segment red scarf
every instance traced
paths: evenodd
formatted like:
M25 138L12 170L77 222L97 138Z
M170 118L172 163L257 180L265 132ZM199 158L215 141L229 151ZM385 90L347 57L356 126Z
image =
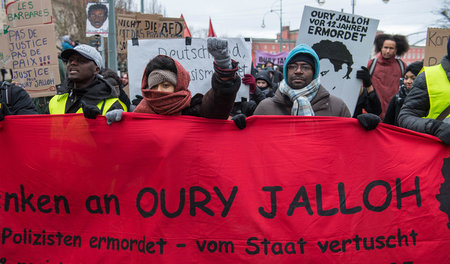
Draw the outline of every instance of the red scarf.
M191 99L191 94L189 90L181 90L173 93L169 93L157 91L149 90L142 90L144 98L139 104L134 111L138 113L145 113L167 115L181 115L182 110L189 107Z

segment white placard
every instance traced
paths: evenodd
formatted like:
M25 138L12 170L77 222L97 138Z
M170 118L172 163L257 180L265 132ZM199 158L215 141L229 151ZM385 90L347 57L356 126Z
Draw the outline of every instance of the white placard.
M167 55L180 63L189 73L191 79L189 89L194 96L197 93L205 94L211 87L211 78L214 71L213 66L213 57L208 53L207 44L207 39L191 39L191 45L186 45L186 39L153 39L139 40L137 45L133 45L132 40L128 40L128 67L130 94L131 100L137 95L141 95L141 83L144 71L147 64L151 59L158 55ZM246 74L251 72L251 41L247 41L242 38L229 38L228 41L228 46L231 58L239 62L239 69L238 74L242 77ZM241 85L235 101L240 101L242 97L249 99L249 91L247 85Z
M298 35L297 44L303 43L312 47L318 55L320 60L320 72L321 84L332 94L344 100L353 115L361 85L361 80L356 78L356 71L361 69L361 66L366 66L369 59L379 21L375 19L363 17L335 11L316 8L305 6Z
M90 36L101 35L108 38L109 28L109 18L108 20L109 10L108 3L104 3L98 2L100 3L88 3L86 9L87 18L86 23L86 36L88 37Z

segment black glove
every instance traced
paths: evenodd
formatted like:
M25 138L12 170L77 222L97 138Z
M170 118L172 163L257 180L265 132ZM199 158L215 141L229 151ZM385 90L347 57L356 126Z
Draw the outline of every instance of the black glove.
M367 131L375 129L381 121L380 117L374 114L370 113L365 113L367 114L361 114L357 116L357 118L359 122Z
M450 124L442 122L440 126L437 129L435 133L435 136L439 138L444 144L449 145L450 145Z
M363 83L363 86L366 87L366 88L371 86L372 85L371 78L369 71L366 67L362 66L362 70L358 70L357 73L357 79L361 79Z
M141 95L136 95L136 98L132 100L132 104L136 106L140 103L143 98Z
M93 105L86 104L84 101L81 101L82 108L85 118L92 119L96 119L97 115L101 115L101 111L100 110L97 106Z
M253 115L254 112L257 106L256 102L255 102L252 100L248 101L246 101L241 103L241 113L242 113L248 117L249 116Z
M243 114L238 114L234 116L233 115L232 119L237 127L240 129L244 129L246 126L246 116Z

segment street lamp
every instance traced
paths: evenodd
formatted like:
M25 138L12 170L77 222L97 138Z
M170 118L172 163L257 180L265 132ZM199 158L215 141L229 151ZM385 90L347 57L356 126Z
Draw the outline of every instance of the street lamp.
M280 19L280 52L282 52L283 39L282 35L283 31L282 20L282 0L280 0L280 8L278 9L272 9L266 13L263 17L261 28L265 28L265 24L264 21L265 15L267 15L270 11L270 13L274 13L278 15ZM321 5L325 4L325 0L315 0ZM382 0L385 1L390 1L388 0ZM272 5L273 7L273 4Z
M354 14L355 4L356 6L356 0L351 0L352 10L352 14ZM317 2L321 5L323 5L324 4L326 0L317 0ZM386 4L390 1L388 0L383 0L381 1Z
M263 17L263 18L261 26L263 28L265 28L265 25L264 20L265 16L269 13L274 13L278 15L280 19L280 54L282 51L282 43L283 45L282 36L282 0L280 0L280 8L278 9L272 9L266 13ZM278 12L280 13L277 13Z

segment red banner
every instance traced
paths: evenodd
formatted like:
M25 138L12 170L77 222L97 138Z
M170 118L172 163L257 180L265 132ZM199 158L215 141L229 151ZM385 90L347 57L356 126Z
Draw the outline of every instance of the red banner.
M449 221L450 183L450 149L433 137L382 124L374 131L365 131L355 119L326 117L250 117L245 130L238 130L231 121L213 120L190 117L169 117L141 114L124 114L124 121L107 126L103 116L91 121L80 115L43 116L10 116L0 123L0 263L314 263L450 263L450 226Z

